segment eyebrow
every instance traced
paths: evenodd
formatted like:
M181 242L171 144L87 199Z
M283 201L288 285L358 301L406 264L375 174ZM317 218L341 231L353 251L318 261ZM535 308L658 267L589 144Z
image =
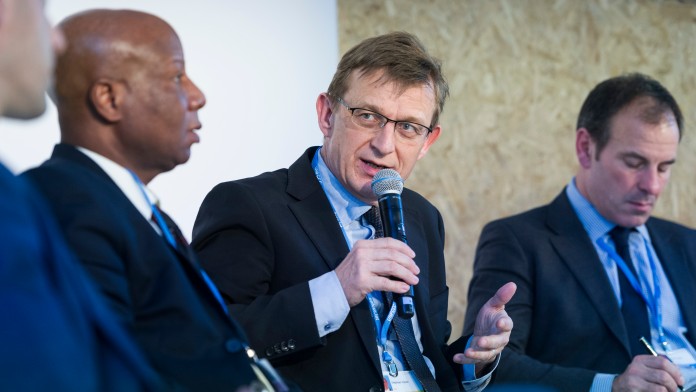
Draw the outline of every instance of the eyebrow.
M385 115L380 111L380 110L372 105L367 103L362 106L359 105L354 108L358 108L368 110L376 113L381 115L385 117L389 117ZM394 119L395 121L400 122L406 122L413 123L421 125L428 123L427 121L422 121L418 119L411 117L405 117L407 118L398 119Z
M622 159L631 158L638 159L645 162L649 162L649 159L640 154L639 154L635 152L626 152L626 153L619 154ZM668 164L671 165L675 163L676 163L676 158L673 158L673 159L665 161L659 162L660 165Z

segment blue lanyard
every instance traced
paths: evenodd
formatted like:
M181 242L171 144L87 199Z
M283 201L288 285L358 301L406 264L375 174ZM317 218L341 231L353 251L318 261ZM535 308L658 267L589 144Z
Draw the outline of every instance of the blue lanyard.
M652 273L654 290L649 297L642 289L639 280L633 273L624 260L619 256L614 248L608 246L607 242L602 240L603 237L598 238L596 242L601 249L605 251L621 270L624 274L634 290L640 295L649 308L653 317L653 324L658 332L658 339L664 351L669 351L669 346L664 333L664 329L662 325L661 300L661 292L656 264L646 238L642 237ZM647 292L650 287L646 287Z
M335 210L333 205L330 201L329 203L341 230L345 240L348 246L349 250L352 249L352 244L340 219L337 212ZM317 166L317 161L318 159L316 153L312 163L313 168L316 177L324 193L328 196L327 192L325 188L323 180Z
M392 303L390 310L383 324L380 319L376 306L373 301L378 301L374 297L374 293L367 293L368 304L374 321L379 344L382 348L382 359L388 369L390 375L394 377L398 376L398 371L392 357L387 350L386 344L388 332L390 326L396 313L396 302ZM352 249L352 244L340 219L332 204L330 203L336 219L342 232L349 249ZM324 192L327 194L321 174L317 166L317 155L315 155L312 164L315 175Z
M144 198L149 205L155 219L155 220L167 242L175 249L177 249L177 243L163 218L158 208L153 204L148 196L144 186L135 173L130 170L128 170L138 186ZM228 310L222 297L219 291L212 280L204 270L200 269L199 271L206 284L221 306L226 314L229 314Z
M395 376L399 373L398 372L392 358L387 349L386 344L388 331L395 316L396 312L396 303L392 302L389 312L383 324L381 321L374 301L376 301L373 293L368 293L367 296L369 307L374 321L379 343L383 350L382 355L382 359L388 368L390 375Z
M163 235L169 244L176 248L177 246L176 241L173 236L169 230L167 225L158 209L150 200L145 190L144 186L140 180L135 173L128 169L128 171L131 175L138 186L144 198L148 204Z

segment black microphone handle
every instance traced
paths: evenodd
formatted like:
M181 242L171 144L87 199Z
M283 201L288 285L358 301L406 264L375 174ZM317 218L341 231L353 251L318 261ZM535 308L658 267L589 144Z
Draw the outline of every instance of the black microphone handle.
M379 198L379 209L385 237L390 237L406 243L407 241L404 223L402 206L400 194L396 193L388 193ZM411 318L415 313L413 297L414 293L413 286L409 286L409 290L403 294L394 293L394 300L397 305L397 311L400 318Z

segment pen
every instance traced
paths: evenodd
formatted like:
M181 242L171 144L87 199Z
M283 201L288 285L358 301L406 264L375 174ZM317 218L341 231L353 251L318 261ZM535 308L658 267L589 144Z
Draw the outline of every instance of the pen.
M640 341L645 347L650 354L654 356L659 356L652 346L644 337L640 337L639 339ZM678 389L681 391L684 391L683 387L678 385Z
M641 343L645 346L649 353L654 356L658 356L657 352L655 351L651 345L645 338L641 336L639 339Z

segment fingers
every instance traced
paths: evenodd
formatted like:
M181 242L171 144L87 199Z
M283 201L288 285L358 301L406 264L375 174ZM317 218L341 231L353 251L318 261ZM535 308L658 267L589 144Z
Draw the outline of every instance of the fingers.
M491 350L477 350L473 348L467 348L464 353L465 358L473 363L485 363L492 362L500 352L503 348Z
M452 361L458 364L467 364L471 363L466 361L469 361L463 353L457 353L459 354L455 354Z
M505 311L505 305L510 301L516 290L516 286L514 282L509 282L498 289L495 295L489 299L479 311L474 328L474 336L480 338L485 336L498 335L502 336L504 339L508 339L513 326L512 320Z
M472 347L467 348L463 353L459 353L454 355L453 360L455 363L462 364L481 364L493 362L497 356L501 352L504 347L504 345L500 347L496 346L495 348L487 349L483 349L479 347L475 347L472 343Z
M496 321L495 325L497 329L498 333L508 333L508 334L512 331L514 324L512 318L510 318L507 313L499 315L500 318Z
M472 352L462 353L455 354L453 358L453 362L463 365L471 364L484 363L489 363L495 360L495 355L490 357L484 353Z
M479 311L474 329L474 335L469 346L462 355L455 356L454 360L459 363L474 363L478 364L492 362L498 354L502 351L509 341L510 334L513 328L513 321L507 314L504 309L506 304L511 300L516 291L517 286L512 281L499 288L496 293Z
M505 346L509 341L509 333L512 328L510 328L504 331L500 331L496 334L485 335L485 336L474 337L471 347L477 350L487 351L494 350L500 352Z
M624 372L616 378L614 383L617 390L635 391L636 390L652 390L665 388L669 391L676 391L679 384L683 386L684 380L677 366L670 362L667 358L659 356L640 355L635 357Z
M367 293L374 291L388 291L398 293L404 293L409 290L409 285L415 285L419 283L418 275L420 270L413 260L415 254L411 248L406 244L391 238L380 238L382 239L357 241L348 255L335 270L336 274L342 286L347 299L350 306L354 306L363 300Z
M456 363L465 364L479 364L492 362L502 351L509 342L509 338L513 325L512 321L508 316L503 314L494 324L497 330L489 332L491 334L480 336L473 336L471 342L470 347L466 349L464 353L455 355L453 359Z
M478 360L492 359L502 351L509 341L510 332L512 329L512 320L508 317L503 317L496 323L498 326L498 331L489 335L479 336L473 336L470 346L465 352L467 357Z
M412 249L402 242L389 238L381 238L381 239L366 241L357 241L351 253L355 252L356 257L370 263L373 272L382 276L390 276L400 278L404 273L404 268L414 276L420 273L420 270L413 260L415 254Z
M650 382L668 387L675 387L678 385L684 385L684 380L678 367L668 359L663 356L654 357L649 355L645 365L652 370L648 372L646 379Z

